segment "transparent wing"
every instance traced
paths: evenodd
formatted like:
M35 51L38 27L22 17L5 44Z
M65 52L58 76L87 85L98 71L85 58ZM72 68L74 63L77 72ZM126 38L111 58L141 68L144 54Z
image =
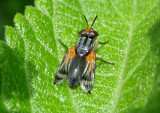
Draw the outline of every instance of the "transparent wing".
M90 50L92 51L87 55L85 59L86 59L87 65L88 65L86 70L81 78L80 85L81 83L81 87L85 92L89 92L90 94L90 91L94 84L95 74L96 63L95 58L95 51L94 50Z
M76 46L73 46L67 53L64 57L62 62L57 70L56 74L55 75L55 80L54 84L59 84L63 82L63 80L65 80L67 78L68 74L68 69L69 65L72 60L76 55Z

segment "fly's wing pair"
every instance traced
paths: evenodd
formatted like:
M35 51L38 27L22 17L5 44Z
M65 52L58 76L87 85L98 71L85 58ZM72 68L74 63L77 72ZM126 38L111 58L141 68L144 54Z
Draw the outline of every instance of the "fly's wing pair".
M68 68L71 61L76 55L76 50L75 52L76 48L76 45L72 47L67 53L64 57L63 60L60 65L57 71L55 76L55 80L54 84L59 84L63 82L63 79L64 81L67 77L68 73Z
M95 51L93 50L91 50L89 54L88 54L84 57L80 57L76 52L76 45L70 49L64 57L64 58L58 69L56 73L55 80L55 84L59 84L60 83L64 81L62 80L68 79L68 84L71 86L76 86L78 82L79 83L81 84L81 88L86 92L90 92L90 91L94 84L95 70L96 65L95 56Z
M80 80L81 87L85 92L89 92L90 94L90 91L94 84L95 75L96 61L95 55L95 51L93 48L86 57L85 55L85 59L88 64L87 66L88 66L86 70L85 71L84 75L81 77L81 82Z

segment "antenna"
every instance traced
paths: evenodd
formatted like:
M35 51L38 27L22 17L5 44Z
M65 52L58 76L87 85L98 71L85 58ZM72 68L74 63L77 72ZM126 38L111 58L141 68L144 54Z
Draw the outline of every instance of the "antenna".
M84 14L84 17L88 26L90 26L88 24L88 20L86 18Z
M98 16L98 14L93 21L92 25L90 26L92 27L96 20Z

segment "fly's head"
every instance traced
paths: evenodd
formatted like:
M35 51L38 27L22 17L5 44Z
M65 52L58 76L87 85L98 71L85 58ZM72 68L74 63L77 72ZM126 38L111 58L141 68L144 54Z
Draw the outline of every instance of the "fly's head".
M88 29L84 29L79 32L80 37L77 43L77 53L82 57L86 55L94 46L94 42L97 37L98 37L98 33L94 30L93 29L92 27L97 17L97 15L95 18L91 26L91 28L88 24L88 22L85 16L84 16L88 26L87 28Z

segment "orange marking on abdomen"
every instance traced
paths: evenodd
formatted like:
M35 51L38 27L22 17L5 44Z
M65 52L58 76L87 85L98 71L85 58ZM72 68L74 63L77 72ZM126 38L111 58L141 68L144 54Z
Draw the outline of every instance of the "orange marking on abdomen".
M68 52L68 54L69 58L73 58L76 54L76 45L74 45Z
M92 70L94 68L96 57L95 50L92 49L88 55L86 57L86 61L89 62L90 62Z
M66 64L69 59L74 57L76 54L76 45L75 45L71 47L66 56L64 60L64 63L62 64Z

